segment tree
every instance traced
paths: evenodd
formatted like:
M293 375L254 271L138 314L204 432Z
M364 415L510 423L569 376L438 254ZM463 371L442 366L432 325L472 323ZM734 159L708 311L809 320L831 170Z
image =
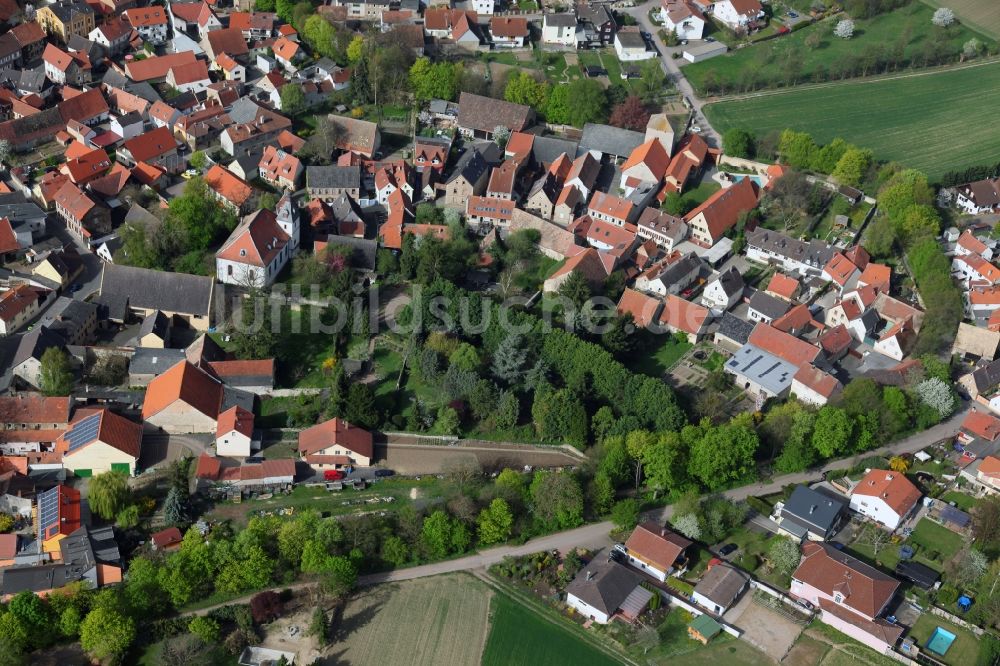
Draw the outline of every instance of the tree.
M424 101L435 99L453 100L456 96L463 69L460 64L443 61L432 64L429 58L424 57L417 59L410 68L408 73L410 86L417 100Z
M874 158L871 150L852 147L844 152L832 172L832 176L841 183L855 188L860 185Z
M478 533L479 543L483 545L489 545L506 541L510 537L513 527L514 517L509 505L503 498L493 498L488 507L481 511L478 518Z
M303 38L308 44L313 52L325 57L343 62L345 54L338 45L336 28L325 18L319 14L313 14L306 19L302 33Z
M830 458L847 450L853 430L853 423L847 413L841 409L827 405L822 408L818 413L815 421L812 438L812 445L822 458Z
M958 587L963 588L972 586L984 576L989 568L989 559L979 550L971 548L965 550L960 557L952 560L947 568L950 580Z
M201 616L196 616L189 621L188 626L188 630L194 635L207 644L213 644L218 642L220 628L218 622L210 618Z
M602 87L595 79L578 79L567 85L561 85L552 89L546 109L546 116L549 122L560 124L569 124L577 127L581 127L588 122L602 122L606 115L606 98Z
M168 493L164 502L164 519L166 523L173 525L179 525L186 522L186 512L184 499L179 491L175 488L171 488Z
M608 124L618 127L635 131L645 131L647 125L650 117L650 113L645 107L641 98L635 95L629 95L624 101L613 108Z
M379 417L373 390L369 385L355 382L348 388L344 412L344 418L349 421L365 428L372 429L378 425Z
M786 129L781 134L778 149L782 162L797 169L809 168L812 164L814 154L817 149L813 139L809 134ZM787 175L778 180L778 184L788 185L788 183L781 183L789 177Z
M558 288L559 295L569 300L577 309L581 309L591 296L591 290L587 280L581 272L577 271L572 271Z
M717 428L703 423L705 435L692 444L688 466L689 473L710 489L717 489L733 482L746 480L752 477L754 472L754 455L759 445L759 440L755 431L748 424L735 420Z
M537 81L528 71L521 70L509 78L504 89L504 100L514 103L529 106L535 109L544 109L547 103L550 89L547 83Z
M989 495L978 501L972 510L972 532L978 545L986 549L995 550L1000 543L1000 497Z
M0 139L0 164L7 164L10 157L12 153L11 146L10 142L5 139Z
M115 520L118 527L125 529L131 529L135 527L139 524L139 508L136 504L131 504L118 513Z
M326 564L321 581L321 588L324 593L336 599L341 599L347 596L357 583L357 569L350 559L340 556L331 556Z
M579 484L572 473L541 470L536 472L530 487L531 508L536 521L546 529L566 529L580 525L583 521L583 495Z
M448 516L444 510L436 510L424 519L421 535L422 542L429 556L435 559L442 559L448 556L453 550L454 536L456 528L456 521Z
M612 521L617 529L623 531L633 530L639 521L640 515L640 505L637 499L632 498L628 498L615 503L612 509L611 514Z
M216 649L214 645L208 645L191 634L182 634L165 640L157 661L157 666L189 666L193 664L212 663L212 651Z
M655 440L644 447L641 453L641 459L646 479L647 485L654 489L654 496L660 492L670 492L680 489L687 480L686 468L687 464L685 445L677 433L667 432L659 435Z
M798 545L790 539L782 536L777 536L771 543L768 549L768 561L773 570L783 576L790 575L794 569L798 566L801 556Z
M568 389L553 390L536 390L532 413L539 436L546 440L562 440L582 449L586 446L588 435L588 423L586 410L582 402Z
M901 456L893 456L889 462L890 469L904 474L909 468L910 464L908 460Z
M923 403L932 408L943 418L947 417L953 412L955 404L955 396L950 386L939 378L930 378L921 382L914 388L917 395Z
M102 661L116 660L121 657L133 642L136 635L136 625L132 618L113 609L99 606L89 612L80 626L80 644L93 658Z
M91 511L106 520L112 520L128 503L129 495L128 480L125 474L115 471L109 471L95 476L90 480L88 492L88 500Z
M523 378L527 359L527 351L524 347L523 338L518 334L509 334L501 343L493 355L491 370L494 376L510 385L515 386L519 384Z
M964 59L971 59L981 54L983 50L983 44L976 38L972 38L963 44L962 53Z
M354 64L358 62L362 58L364 50L364 38L360 35L356 35L351 40L346 49L346 55L349 63ZM426 60L426 58L422 58L421 60Z
M745 129L735 127L726 131L723 135L723 141L724 153L733 157L750 159L754 156L754 137L751 132Z
M854 20L848 19L842 19L837 24L834 30L834 35L843 39L849 39L853 36L855 28Z
M945 7L941 7L936 9L932 16L931 21L933 25L943 28L950 26L955 22L955 14L952 9Z
M500 393L499 397L493 417L493 421L496 428L500 430L504 430L509 429L517 425L520 413L520 403L515 393L505 390Z
M280 89L280 108L282 112L291 117L295 117L304 112L307 108L306 98L301 85L294 83L287 83Z
M73 386L74 378L70 368L69 357L60 347L50 347L43 352L40 361L39 389L47 396L64 396L69 394Z
M192 153L189 159L189 166L200 171L204 170L204 169L207 164L207 157L204 151L198 150Z
M700 540L701 536L701 527L697 516L691 512L683 515L675 517L672 521L674 529L688 538L694 540Z
M383 541L381 552L382 559L397 568L406 564L410 558L410 550L406 541L400 537L395 535L391 535Z
M461 426L461 422L457 411L453 408L444 404L438 409L434 423L433 432L444 435L457 435Z

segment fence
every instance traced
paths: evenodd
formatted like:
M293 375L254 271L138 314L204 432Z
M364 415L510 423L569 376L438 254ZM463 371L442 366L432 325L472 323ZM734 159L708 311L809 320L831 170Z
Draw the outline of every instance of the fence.
M941 617L974 633L977 637L981 637L985 633L985 630L976 625L972 624L957 616L937 606L930 606L929 611L935 615Z
M662 597L671 605L679 607L689 612L696 617L707 614L704 610L699 608L682 597L665 590L658 588ZM725 632L737 638L742 636L742 630L725 622L719 617L710 615L720 626Z

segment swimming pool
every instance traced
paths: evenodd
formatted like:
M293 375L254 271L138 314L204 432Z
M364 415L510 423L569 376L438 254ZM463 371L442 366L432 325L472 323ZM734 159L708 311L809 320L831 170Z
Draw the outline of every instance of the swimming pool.
M738 174L729 174L731 179L734 184L739 182L748 177L759 187L762 187L764 182L764 178L760 176L756 175Z
M957 636L956 635L938 626L928 640L926 647L929 651L936 653L940 656L944 656Z

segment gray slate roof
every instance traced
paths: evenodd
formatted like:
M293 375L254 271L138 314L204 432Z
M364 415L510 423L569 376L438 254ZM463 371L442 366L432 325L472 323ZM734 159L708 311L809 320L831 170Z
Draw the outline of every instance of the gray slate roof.
M63 348L66 344L66 338L44 326L37 326L35 329L23 335L20 339L14 357L12 365L16 366L31 358L40 359L43 353L50 347Z
M746 234L747 245L775 253L779 256L784 257L798 261L820 270L829 262L835 252L834 248L825 242L818 240L802 241L768 229L758 228Z
M127 306L139 309L157 309L172 313L207 316L211 310L214 279L210 277L159 271L134 267L109 264L104 267L100 289L100 301L106 305L111 313L124 312Z
M129 365L129 375L149 375L158 376L180 361L185 360L185 351L180 349L167 349L140 347L136 348Z
M601 124L587 123L584 127L577 153L578 156L588 151L595 150L604 154L619 157L626 157L645 141L645 135L642 133Z
M546 14L544 18L544 23L546 26L561 27L575 27L577 24L577 20L575 15L571 13L559 13L557 14Z
M307 188L322 188L359 189L361 185L361 177L360 166L307 166L306 171L306 178Z
M725 312L719 322L718 334L723 336L740 344L745 344L753 330L756 323L741 319L729 312Z
M727 609L735 600L749 580L746 574L728 564L723 563L714 565L707 571L694 589L695 592L707 598L716 604Z
M745 344L736 354L727 361L725 367L727 371L735 373L747 378L759 385L774 395L779 395L789 388L797 369L794 365L751 344Z
M801 485L796 487L782 509L782 517L784 521L790 519L812 532L824 538L836 522L841 513L845 510L847 503L844 499Z
M595 608L610 615L614 613L641 581L640 577L629 568L608 558L608 551L604 549L595 554L591 562L580 570L576 577L566 588L566 592L575 596Z
M577 155L578 146L578 142L554 137L547 137L537 136L533 139L532 148L532 155L535 161L539 163L547 166L557 159L561 154L565 153L568 157L572 158Z
M38 322L48 327L54 332L61 332L69 339L73 338L78 330L83 327L86 322L95 316L98 309L97 304L76 300L61 295Z
M772 320L784 315L790 308L790 304L786 301L761 291L757 291L751 298L749 302L750 309L760 313Z
M742 292L744 288L744 283L742 275L735 267L731 268L718 276L717 280L726 295L729 296Z
M153 334L159 338L164 339L169 328L169 320L163 312L156 310L145 317L139 329L137 337L140 339L148 335Z
M484 175L489 167L482 154L474 147L465 151L456 163L455 167L446 182L450 183L460 177L464 177L469 182L474 184Z

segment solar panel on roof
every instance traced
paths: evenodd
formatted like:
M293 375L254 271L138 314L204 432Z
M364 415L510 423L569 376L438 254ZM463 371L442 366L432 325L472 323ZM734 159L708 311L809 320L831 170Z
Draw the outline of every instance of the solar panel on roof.
M99 413L87 417L76 424L64 435L69 443L68 451L72 452L80 447L89 443L94 440L97 436L100 424L101 414Z
M57 486L38 495L39 537L40 542L44 540L47 529L59 521L59 487Z

